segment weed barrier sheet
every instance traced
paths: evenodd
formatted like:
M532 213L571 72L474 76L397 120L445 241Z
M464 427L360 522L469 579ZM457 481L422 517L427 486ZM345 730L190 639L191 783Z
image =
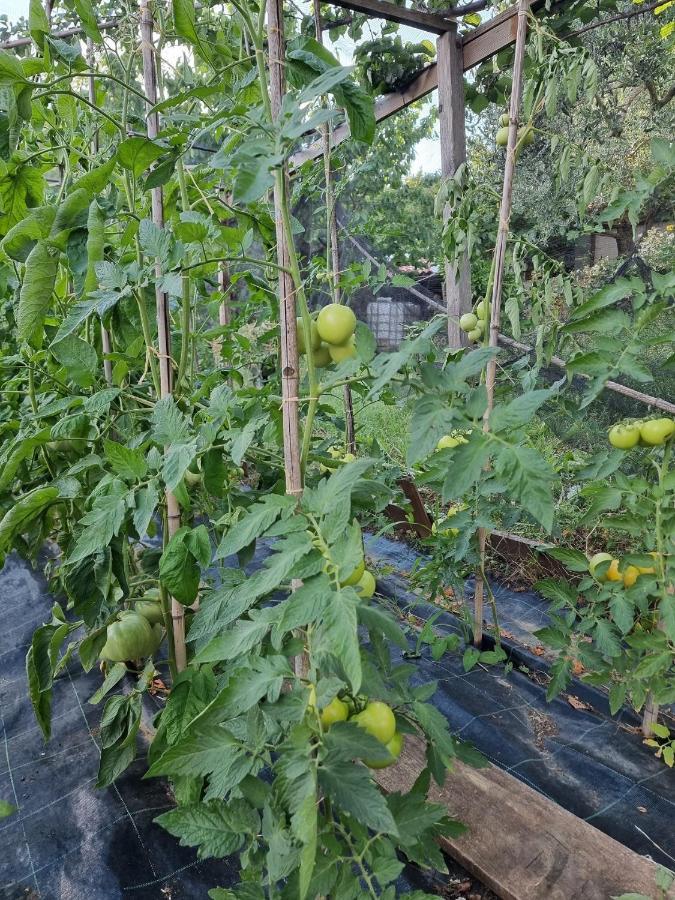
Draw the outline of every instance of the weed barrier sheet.
M99 756L98 725L102 709L87 702L102 680L97 668L85 675L76 659L54 685L52 740L45 746L27 695L24 656L34 629L48 619L53 601L42 577L13 555L0 573L0 598L7 626L0 638L0 798L18 806L18 812L0 822L0 898L38 897L59 900L111 900L123 897L160 900L205 897L209 888L238 882L237 859L198 860L194 851L183 847L152 820L173 805L167 783L158 779L143 780L147 740L142 733L138 759L110 789L95 788ZM565 695L547 705L545 698L546 661L531 652L533 628L546 624L546 601L531 592L526 595L496 585L504 628L528 640L504 641L515 668L507 674L502 667L477 666L465 673L460 653L447 654L435 662L426 646L415 660L417 682L438 681L434 702L460 737L473 743L490 761L626 845L671 868L675 859L675 775L642 744L636 716L627 710L610 719L603 693L576 682ZM378 589L393 610L425 619L438 609L409 592L405 577L395 574L378 579ZM415 562L414 550L400 543L380 538L366 540L371 563L404 572ZM446 877L425 875L408 866L399 880L399 891L422 889L440 894ZM459 621L450 613L443 613L433 627L440 634L459 630ZM247 570L257 570L269 551L261 544ZM149 721L160 704L147 709Z

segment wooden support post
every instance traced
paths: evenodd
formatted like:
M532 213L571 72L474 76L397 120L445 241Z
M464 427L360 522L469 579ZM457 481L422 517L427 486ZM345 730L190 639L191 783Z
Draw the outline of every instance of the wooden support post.
M516 147L523 78L523 66L527 33L527 16L530 0L519 0L516 37L509 116L509 128L499 223L493 262L494 271L490 315L489 346L496 349L498 345L501 314L501 298L512 201L512 194L516 160ZM480 560L476 578L474 608L474 642L477 647L482 646L483 628L483 604L485 589L485 552L488 535L486 528L480 528L478 534ZM483 419L483 431L489 431L489 418L494 405L494 393L496 377L496 357L488 362L486 374L487 406Z
M105 380L109 385L112 384L112 360L104 357L111 354L112 350L110 334L101 321L100 328L102 351L104 358L103 364ZM93 41L87 37L87 62L90 69L93 69L95 64L95 57ZM96 105L96 96L95 79L92 74L88 80L88 96L91 103ZM99 151L98 129L93 136L91 146L92 156L96 157Z
M300 497L302 492L301 453L299 423L299 360L297 332L295 286L290 272L290 256L283 221L283 209L289 189L287 165L283 165L282 176L275 181L274 198L278 263L284 268L279 271L280 336L282 395L282 410L286 493ZM268 7L268 38L270 98L273 121L278 119L284 93L284 33L282 0L270 0Z
M156 265L156 307L158 334L158 350L160 374L161 398L170 396L172 392L171 330L168 297L159 287L162 274L161 265L158 259ZM153 19L148 0L140 0L142 57L144 86L149 110L158 102L157 73L153 35ZM176 670L183 671L187 664L184 607L173 597L171 603L171 613ZM176 498L172 492L166 490L167 522L168 540L180 529L180 509ZM164 214L163 191L162 186L151 189L152 222L160 228L164 228ZM154 140L159 132L159 117L157 111L149 111L146 119L148 139Z
M456 27L437 38L437 61L441 162L441 173L446 178L452 177L462 163L466 161L465 115L462 46ZM451 349L458 349L467 343L465 335L459 327L459 318L471 309L471 288L468 258L465 254L458 268L449 261L445 260L445 291L448 319L448 344ZM445 222L453 213L447 203L443 214Z

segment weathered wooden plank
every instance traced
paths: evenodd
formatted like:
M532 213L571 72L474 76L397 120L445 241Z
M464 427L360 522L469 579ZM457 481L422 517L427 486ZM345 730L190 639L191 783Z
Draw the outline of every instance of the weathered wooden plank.
M464 71L471 69L515 42L517 29L517 5L487 21L472 31L465 34L463 40Z
M374 18L380 18L414 27L439 35L453 27L454 21L433 13L397 5L386 0L330 0L330 5L350 10L367 15Z
M458 838L440 840L443 849L504 900L603 900L626 893L639 893L649 897L656 895L655 883L656 865L572 814L507 773L493 766L483 769L474 769L458 762L442 790L433 784L429 798L446 806L450 815L463 821L470 830ZM409 736L397 766L378 771L375 778L387 792L406 791L411 787L425 764L422 742Z

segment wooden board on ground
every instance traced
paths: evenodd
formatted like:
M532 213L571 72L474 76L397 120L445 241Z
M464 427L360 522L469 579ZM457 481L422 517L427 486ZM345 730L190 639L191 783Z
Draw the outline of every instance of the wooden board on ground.
M510 775L494 766L476 770L458 762L442 790L433 784L428 798L446 806L450 815L464 822L470 830L459 838L441 840L442 848L483 883L505 900L605 900L628 893L656 897L656 865L572 814ZM409 790L425 764L422 742L409 736L398 765L378 772L375 778L387 792Z

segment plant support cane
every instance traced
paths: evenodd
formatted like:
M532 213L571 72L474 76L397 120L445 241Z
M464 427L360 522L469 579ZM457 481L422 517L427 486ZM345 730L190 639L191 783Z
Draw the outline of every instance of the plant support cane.
M523 76L523 66L527 32L527 17L530 0L519 0L518 19L509 114L509 127L502 195L500 208L499 223L493 261L493 276L490 315L489 346L497 350L501 315L501 298L512 201L512 194L516 160L516 149ZM486 528L481 527L478 532L479 565L476 575L474 610L474 644L478 647L482 646L483 632L483 604L486 585L485 568L485 558L488 533ZM488 432L490 428L490 415L493 409L496 374L496 359L493 355L487 365L486 376L487 405L483 418L483 431Z
M158 113L152 110L158 99L156 63L153 42L153 21L148 0L140 0L142 56L144 85L149 111L147 115L147 135L150 140L156 139L159 129ZM158 259L156 265L156 302L161 398L170 396L172 392L171 346L170 320L167 294L160 289L161 267ZM179 672L185 669L187 662L186 653L184 608L175 598L171 598L171 621L172 627L169 637L170 647L173 651L175 670ZM166 526L164 536L165 544L180 529L180 508L173 492L166 490ZM160 228L164 228L163 190L161 186L151 189L152 222Z

